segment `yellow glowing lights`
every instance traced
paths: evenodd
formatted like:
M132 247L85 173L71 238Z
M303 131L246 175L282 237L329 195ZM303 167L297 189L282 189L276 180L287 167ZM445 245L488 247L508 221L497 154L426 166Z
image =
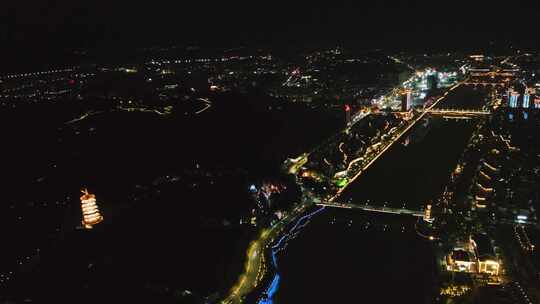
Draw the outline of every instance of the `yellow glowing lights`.
M83 216L82 223L85 229L92 229L94 225L95 225L104 220L100 213L96 203L95 195L90 193L89 193L87 189L80 190L84 194L80 197L81 203L81 207Z
M429 221L431 218L431 204L428 204L426 207L424 214L424 220Z
M490 260L486 260L484 261L479 261L479 272L481 273L485 273L496 276L500 273L499 272L500 265L498 261Z
M471 287L464 285L452 285L440 289L440 295L445 295L451 297L455 297L462 296L466 294L470 291Z

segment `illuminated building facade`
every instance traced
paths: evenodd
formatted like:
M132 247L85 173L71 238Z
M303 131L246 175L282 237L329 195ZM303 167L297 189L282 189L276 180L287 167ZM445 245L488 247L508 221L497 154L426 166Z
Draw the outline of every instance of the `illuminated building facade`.
M508 106L512 108L516 108L517 106L517 102L520 94L512 89L511 88L508 92L508 96L509 100L508 102Z
M484 55L480 54L476 55L471 55L468 57L476 61L483 61L484 59Z
M83 195L80 198L83 217L82 224L86 229L92 229L94 225L95 225L103 221L103 217L100 213L96 203L95 195L88 192L87 189L82 190Z
M432 218L431 211L432 211L431 208L432 207L431 204L428 204L424 212L424 220L428 222L433 222L434 219Z
M522 107L524 108L528 108L529 106L530 96L527 91L526 91L523 98L523 102Z
M462 242L458 241L452 251L446 257L447 269L448 271L463 272L476 272L476 260L474 255L474 251L472 245L470 241Z
M411 109L412 105L412 90L406 90L404 94L402 94L401 99L401 111L403 112L407 112Z
M485 273L490 275L497 276L499 273L500 264L495 253L494 248L489 237L485 234L477 234L471 240L476 256L477 256L478 270L479 273Z
M451 253L446 256L447 268L448 271L462 272L485 273L495 278L499 275L500 265L499 261L496 255L490 238L485 234L477 234L466 242L458 242Z
M525 92L523 99L523 103L522 107L525 108L529 108L530 104L530 96L535 94L536 92L534 88L527 88L526 87Z
M486 198L481 196L475 195L475 204L476 208L481 209L486 208L487 206L486 202Z
M475 263L469 251L461 248L455 248L447 257L447 270L451 271L464 272L473 272L474 270Z
M499 272L500 265L498 261L489 259L485 260L479 259L478 272L481 273L485 273L496 276L500 273Z

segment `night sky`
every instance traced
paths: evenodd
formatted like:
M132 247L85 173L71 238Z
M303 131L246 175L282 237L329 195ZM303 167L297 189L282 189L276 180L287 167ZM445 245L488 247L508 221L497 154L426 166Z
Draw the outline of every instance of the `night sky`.
M539 39L537 34L540 11L537 4L506 0L504 6L497 1L389 1L329 1L323 4L316 1L172 1L89 1L65 0L47 1L9 0L3 6L0 15L5 24L0 29L0 41L3 47L18 49L23 47L36 48L43 52L57 49L79 47L93 48L98 47L166 45L177 44L194 44L227 46L246 45L278 45L310 43L351 43L375 47L430 49L435 47L456 49L479 45L492 40L505 41L513 40L525 46L535 46Z

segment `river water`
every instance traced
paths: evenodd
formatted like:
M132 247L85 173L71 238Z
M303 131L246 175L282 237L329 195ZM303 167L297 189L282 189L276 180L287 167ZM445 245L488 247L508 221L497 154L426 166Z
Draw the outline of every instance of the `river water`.
M430 242L417 236L414 230L415 219L393 215L373 216L363 212L328 208L315 217L311 221L295 239L291 241L278 257L281 280L275 299L275 303L360 303L364 302L395 303L400 299L405 303L428 303L433 296L435 275L435 261Z
M277 254L278 271L280 278L279 287L275 289L274 303L432 303L437 291L437 271L433 243L417 235L414 229L416 218L400 215L377 214L354 210L327 208L312 218L307 225L288 242L286 247ZM369 203L373 205L384 205L418 210L424 207L425 203L441 194L459 158L467 143L478 120L456 120L437 117L429 117L422 121L391 148L362 176L353 182L342 194L341 201L349 201L354 204ZM467 104L465 98L475 97L469 104L482 104L482 93L469 88L461 88L454 94L449 96L446 106Z
M433 117L420 122L409 135L404 137L403 141L394 145L370 168L344 191L341 197L340 201L349 201L354 204L362 204L369 201L369 204L380 206L384 204L391 207L405 207L409 209L418 210L422 208L428 200L433 199L442 192L447 181L473 130L476 120L445 120L441 118Z

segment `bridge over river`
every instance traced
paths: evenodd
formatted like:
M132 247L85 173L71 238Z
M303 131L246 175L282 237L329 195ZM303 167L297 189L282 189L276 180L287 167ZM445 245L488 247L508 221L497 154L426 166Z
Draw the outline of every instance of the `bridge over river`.
M476 116L489 115L492 113L488 111L460 109L432 109L428 111L430 114L451 115L467 115Z
M359 209L370 212L387 213L405 215L409 215L417 217L421 217L425 219L425 212L421 210L413 210L402 208L396 208L381 206L377 206L365 204L340 203L339 203L340 202L321 202L316 205L322 206L339 208L352 209Z

